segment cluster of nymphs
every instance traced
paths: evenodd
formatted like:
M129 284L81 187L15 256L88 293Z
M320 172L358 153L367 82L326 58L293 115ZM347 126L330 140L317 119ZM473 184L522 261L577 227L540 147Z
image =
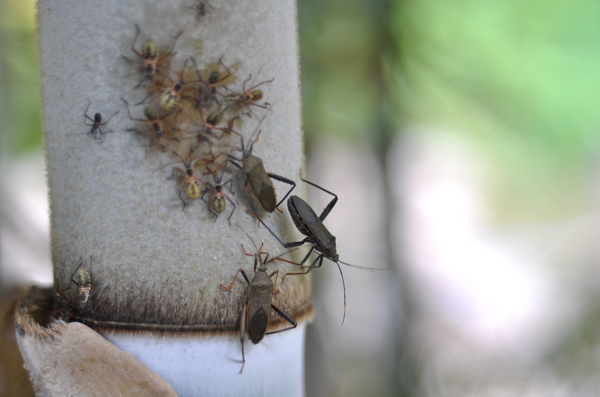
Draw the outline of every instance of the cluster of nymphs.
M182 166L173 168L171 179L178 173L183 177L177 192L185 209L187 201L200 198L208 204L209 211L216 217L226 209L226 199L231 205L229 221L237 206L230 196L225 193L225 185L233 183L232 179L222 182L228 163L244 170L247 176L253 172L260 177L266 175L261 160L251 155L252 146L259 138L260 133L245 147L241 133L236 131L243 123L243 118L252 117L252 109L268 109L269 104L263 100L262 86L273 81L273 79L251 84L252 73L243 80L240 88L232 85L238 80L235 74L236 65L226 65L222 57L201 69L193 56L175 63L177 39L182 35L183 31L175 35L169 48L161 50L152 40L147 40L139 47L138 38L141 30L136 24L136 32L132 42L131 50L138 59L128 59L129 63L136 63L141 76L134 89L146 88L147 96L134 106L121 97L129 118L139 125L126 129L147 139L149 149L181 161ZM102 124L102 115L97 112L93 120L86 113L86 120L92 121L89 133L97 140L102 140L102 135L108 132L101 129L110 119ZM263 172L259 174L248 166L253 158ZM267 203L263 205L267 211L274 211L275 203ZM251 187L257 196L261 193L257 189L262 187L255 184ZM181 65L180 70L174 70L173 64ZM293 184L289 179L280 177L278 179Z
M243 175L247 193L255 198L265 212L273 212L290 194L295 185L293 180L267 172L261 159L252 154L252 145L259 140L260 130L245 143L240 130L244 123L254 112L268 112L270 105L263 100L263 90L274 80L252 81L252 74L237 77L238 64L228 64L224 56L203 67L192 57L185 59L177 58L176 46L183 32L176 33L167 46L160 48L151 39L141 43L139 26L135 24L135 32L132 36L131 54L124 56L137 72L138 79L132 81L132 88L146 91L146 98L135 104L121 97L124 108L133 125L126 131L141 136L149 150L183 164L172 169L171 179L179 173L182 178L172 192L180 197L184 210L189 200L204 200L215 219L227 209L227 200L231 205L230 220L236 208L230 185L230 195L225 193L225 185L233 183L233 175ZM240 272L249 286L240 317L240 331L242 343L242 359L245 364L243 343L247 333L252 343L258 343L265 336L272 309L290 323L290 327L268 333L279 332L296 327L296 322L281 309L272 303L272 298L277 292L277 271L267 273L267 264L277 259L302 267L307 262L312 252L316 251L318 255L306 270L284 275L282 281L289 275L301 275L321 266L325 257L339 265L335 239L322 223L338 200L336 195L310 182L304 181L335 197L318 216L305 201L295 195L286 200L293 222L305 237L302 241L284 242L252 211L247 212L258 219L286 249L310 243L311 249L300 263L293 263L279 257L268 259L268 254L260 249L254 256L254 277L250 278L240 268L229 285L221 285L222 290L231 290ZM64 320L102 318L93 313L91 299L94 289L91 258L88 273L82 260L71 275L69 288L62 289L56 280L56 294L61 308L53 313ZM88 114L89 104L84 113L86 124L92 128L86 133L102 145L104 134L111 132L107 125L114 115L104 122L99 112L92 119ZM277 201L272 178L292 186L281 200ZM204 18L208 12L205 2L194 7L198 10L198 18ZM73 286L77 287L69 299L64 292ZM223 182L225 173L232 175L231 179ZM344 288L344 315L346 301Z

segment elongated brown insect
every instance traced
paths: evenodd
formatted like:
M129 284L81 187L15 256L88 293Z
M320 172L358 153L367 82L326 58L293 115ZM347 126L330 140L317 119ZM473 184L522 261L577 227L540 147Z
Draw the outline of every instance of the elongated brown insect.
M253 144L258 141L261 131L259 131L255 139L250 143L248 151L244 149L243 139L241 140L242 146L242 155L241 166L230 158L230 162L243 171L246 178L245 186L249 185L252 191L265 211L272 212L287 198L296 185L294 181L276 174L266 172L262 160L252 154ZM292 185L290 189L286 194L281 201L277 202L276 197L275 190L271 179L275 179L282 182Z
M273 296L279 293L276 285L279 271L277 270L268 275L267 267L268 263L278 258L278 257L268 260L269 254L262 251L263 245L261 245L258 253L254 254L247 253L242 244L243 253L248 256L254 256L254 269L255 273L251 282L243 269L239 269L235 274L229 286L226 286L221 283L221 288L230 292L240 272L249 286L247 294L242 304L240 320L240 337L242 352L242 366L239 373L242 373L245 363L244 345L246 332L253 344L257 344L263 339L265 335L277 333L296 328L297 322L280 308L272 303ZM266 332L270 316L271 308L292 325L286 328L270 332ZM275 275L275 281L271 280ZM262 260L262 255L266 256Z

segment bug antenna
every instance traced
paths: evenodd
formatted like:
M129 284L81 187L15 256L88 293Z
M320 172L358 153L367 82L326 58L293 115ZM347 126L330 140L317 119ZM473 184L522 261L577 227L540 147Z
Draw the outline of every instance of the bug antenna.
M257 245L250 234L245 230L243 230L245 234L254 247L255 250L258 251L258 249Z
M256 126L253 132L251 133L250 138L250 142L251 142L248 149L248 152L251 152L252 148L252 144L255 138L254 139L255 134L259 129L259 128L267 116L267 114L265 114L259 121ZM243 140L242 138L242 147L244 150L244 145Z
M374 272L386 271L389 270L389 267L383 268L375 268L363 266L355 265L344 262L340 260L339 259L336 263L338 262L343 264L347 266L357 268Z
M335 262L339 270L341 277L343 286L344 298L344 310L343 317L341 325L342 327L344 324L346 313L346 300L345 283L343 273L340 266L338 262Z
M283 252L269 259L268 263L275 260L281 260L288 263L290 262L286 260L282 260L281 257L287 254L295 251L301 248L301 246L299 246Z

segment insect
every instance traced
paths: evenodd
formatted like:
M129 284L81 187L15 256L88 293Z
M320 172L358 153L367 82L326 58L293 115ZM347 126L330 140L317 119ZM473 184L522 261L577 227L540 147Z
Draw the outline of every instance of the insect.
M331 192L311 182L301 179L306 183L315 187L333 196L334 197L325 208L319 217L317 216L313 209L303 200L297 196L291 196L288 200L288 209L294 223L299 231L306 236L303 240L295 242L283 242L257 215L249 213L258 219L281 244L286 248L298 247L306 243L310 243L312 247L300 263L294 265L303 266L314 250L319 254L305 272L292 273L288 273L282 278L282 284L288 275L301 275L309 273L314 268L321 267L323 263L323 259L326 258L337 264L341 276L344 292L344 313L342 323L344 323L346 311L346 298L344 277L339 262L348 266L374 271L382 271L388 269L382 269L365 267L354 265L341 261L337 252L336 243L336 238L328 231L323 222L337 202L338 196Z
M240 160L228 155L229 159L221 164L219 167L223 166L225 163L230 162L244 172L246 178L245 185L247 191L247 186L250 185L252 191L257 198L263 209L268 212L273 212L289 195L296 185L294 181L276 174L266 172L263 163L261 159L251 154L253 146L259 139L261 131L259 131L255 139L250 143L248 151L244 149L243 137L241 140L242 146L242 160ZM275 190L271 178L293 186L290 189L279 203L277 204ZM240 165L235 161L241 161L243 165Z
M187 60L186 60L180 74L179 80L175 83L170 77L166 76L166 80L169 80L173 85L168 87L151 93L145 98L141 101L135 105L139 105L145 102L150 97L155 95L159 95L158 103L161 108L165 110L172 110L176 107L180 100L182 96L182 92L184 87L188 83L183 77L184 72L187 64Z
M143 65L141 69L145 74L144 78L133 88L137 88L146 81L152 81L156 73L157 72L162 73L157 66L175 53L173 52L169 52L161 57L159 57L159 50L157 45L152 40L148 40L143 44L141 53L135 49L135 44L140 33L140 28L136 23L136 34L133 41L131 49L142 61ZM175 42L183 32L183 29L173 39Z
M206 2L201 1L199 4L192 6L187 7L189 8L198 9L197 19L199 20L207 15L211 15L211 12L207 11L208 8L214 8L211 6Z
M102 123L102 115L99 113L95 113L94 119L93 119L87 115L91 103L90 101L84 113L85 120L84 121L86 126L91 126L92 128L86 133L94 138L97 141L103 142L101 136L107 133L113 132L112 130L104 131L100 128L107 124L115 115L119 113L119 111L115 112L109 119ZM91 121L93 123L88 125L87 120Z
M176 151L172 152L181 159L185 166L185 171L177 167L173 169L170 179L174 178L176 170L177 171L184 174L185 176L179 188L178 194L183 204L183 208L184 210L187 204L181 194L184 188L186 193L187 197L194 200L201 196L201 184L206 187L208 185L196 176L194 170L203 158L199 158L192 167L192 162L184 160ZM190 147L190 156L193 151L192 147Z
M54 314L65 310L69 315L64 321L68 322L76 314L82 313L86 308L93 313L91 306L88 307L88 302L90 302L91 294L94 289L94 285L92 281L91 271L92 263L92 257L90 257L90 273L84 268L82 268L83 260L81 257L80 263L70 277L70 281L78 287L72 300L69 300L64 294L65 289L56 293L63 306L63 308L52 313ZM58 286L58 277L56 283Z
M94 288L94 285L92 281L91 274L86 269L81 267L83 264L83 260L81 259L80 263L73 274L71 276L69 280L77 286L77 290L74 299L75 303L73 304L80 310L85 308L90 298L91 293ZM92 265L92 259L90 256L90 270Z
M144 110L145 120L134 118L131 115L128 103L125 99L121 98L124 103L126 104L129 117L132 121L137 121L150 124L151 128L143 132L133 128L128 128L127 131L133 131L143 135L151 135L151 142L154 141L151 145L157 144L164 137L165 133L162 121L165 118L181 111L172 111L163 115L164 116L159 117L157 111L151 107L146 107ZM177 137L170 137L167 139L172 139L178 141ZM163 151L165 150L165 146L160 145ZM172 128L174 131L176 128Z
M238 94L226 87L223 87L232 93L229 97L233 97L233 107L244 107L248 108L249 104L255 106L265 109L267 109L270 103L266 103L263 105L258 104L257 102L263 99L263 94L262 90L255 89L263 84L273 82L274 78L270 80L261 82L261 83L255 85L247 90L245 87L247 82L251 79L252 75L250 74L248 79L243 82L242 94ZM250 110L245 114L251 117Z
M219 129L223 131L223 133L221 136L221 137L226 134L234 133L235 134L239 136L241 136L241 134L234 130L233 129L233 125L234 127L235 120L241 118L238 116L236 116L227 121L228 126L225 128Z
M199 89L199 93L198 98L194 99L196 103L195 107L209 107L214 101L220 105L220 103L217 98L218 88L223 82L232 76L232 74L222 61L222 55L218 60L227 73L223 73L216 70L211 72L207 80L203 79L194 58L191 58L196 70L198 81L205 85L205 89Z
M258 253L254 254L247 253L242 244L243 253L248 256L254 256L254 276L251 282L243 269L239 269L235 274L229 286L221 285L222 290L231 291L239 273L240 272L249 286L247 294L243 301L240 320L240 338L242 349L242 366L239 373L242 373L245 363L244 345L246 332L253 344L257 344L263 339L265 335L277 333L296 328L297 322L280 308L272 303L273 296L279 293L276 285L279 271L277 270L268 275L267 265L278 257L268 260L269 254L262 251L264 245L261 245ZM286 328L270 332L266 332L270 316L271 308L292 325ZM271 280L275 275L275 281ZM262 255L266 256L262 260Z
M213 190L208 200L209 211L215 215L215 222L217 219L219 214L223 212L226 208L226 199L230 202L233 208L228 218L229 223L231 224L230 220L236 209L235 203L224 193L224 186L230 183L230 189L231 193L234 193L232 189L232 178L222 184L222 179L224 172L224 170L219 177L207 166L208 172L204 174L213 174L215 184L213 185L209 182L205 183ZM206 190L205 192L202 196L206 195Z

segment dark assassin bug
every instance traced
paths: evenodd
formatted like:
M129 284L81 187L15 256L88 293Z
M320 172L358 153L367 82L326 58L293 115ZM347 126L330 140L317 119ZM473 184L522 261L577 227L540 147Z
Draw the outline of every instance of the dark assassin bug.
M365 267L354 265L341 261L337 252L336 243L336 238L328 231L323 222L337 202L338 196L331 192L311 182L301 179L306 183L315 187L335 197L325 208L319 217L317 216L313 209L303 200L297 196L291 196L288 200L288 209L294 223L299 231L306 236L302 241L284 243L256 214L249 213L258 219L277 240L286 248L298 247L306 243L310 243L312 247L300 263L294 265L303 266L314 250L319 254L305 272L292 273L288 273L283 277L282 284L288 275L301 275L309 273L313 268L322 267L324 257L335 263L339 269L342 280L344 292L344 313L342 323L344 323L346 310L346 302L345 283L342 271L339 262L348 266L374 271L382 271L388 269L381 269Z
M136 34L133 41L131 49L142 61L143 65L141 68L145 74L144 78L134 87L134 89L138 88L143 82L152 80L157 72L162 73L158 67L158 65L174 54L174 52L169 52L161 57L159 57L159 50L157 45L152 40L148 40L143 44L141 53L135 49L135 44L140 33L140 28L136 23ZM175 42L183 32L182 29L173 39Z
M232 186L233 180L231 179L223 183L222 181L224 170L219 177L211 171L211 169L207 166L208 174L212 173L215 184L213 185L209 182L205 183L213 190L207 202L209 206L209 211L215 215L215 222L217 219L219 214L223 212L226 208L226 199L230 202L233 208L228 218L229 223L231 224L231 218L236 209L236 205L224 191L224 186L230 183L230 190L233 194ZM201 197L204 201L203 196L206 194L206 190Z
M92 128L86 133L94 138L97 141L103 142L101 136L107 133L113 132L112 130L104 131L100 128L107 124L115 115L119 113L119 111L115 112L109 119L102 123L102 117L101 113L95 113L94 119L93 119L87 115L88 110L91 105L90 101L84 113L85 120L84 121L86 126L91 126ZM91 121L93 123L88 125L87 120Z
M241 138L242 150L242 160L237 159L232 156L228 155L229 159L222 163L215 171L229 161L244 172L246 180L245 183L246 189L249 184L252 191L257 198L263 209L268 212L273 212L289 195L296 185L294 181L276 174L266 172L262 160L252 154L253 144L257 142L262 131L259 131L255 139L250 143L248 151L244 149L244 142ZM278 204L276 200L275 190L271 179L273 179L292 185L290 189ZM241 161L243 165L240 165L235 161Z
M265 335L277 333L296 328L297 322L281 309L272 303L273 296L279 293L276 285L279 271L277 270L268 275L267 268L267 264L279 257L268 260L269 254L262 251L263 246L262 244L257 254L251 254L247 253L242 244L242 249L245 255L250 256L254 256L254 269L255 273L251 282L242 268L237 271L228 287L221 283L221 288L230 292L240 272L249 286L247 294L242 304L242 309L240 319L240 338L242 349L242 366L239 373L242 373L245 363L244 344L246 331L253 344L257 344L263 339ZM284 319L292 325L286 328L270 332L266 332L270 316L271 308ZM261 255L265 255L264 261ZM275 275L275 281L271 280ZM258 262L260 265L257 269Z

